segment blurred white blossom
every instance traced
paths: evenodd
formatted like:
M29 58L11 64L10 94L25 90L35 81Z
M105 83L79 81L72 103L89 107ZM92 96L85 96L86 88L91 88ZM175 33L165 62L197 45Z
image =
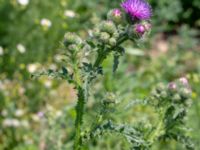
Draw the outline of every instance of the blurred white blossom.
M44 112L40 111L37 113L37 115L39 118L43 118L44 116Z
M3 121L3 126L6 127L19 127L20 125L20 121L16 119L8 118L4 120Z
M7 110L2 110L1 115L5 117L5 116L9 115L8 114Z
M17 0L17 2L21 5L25 6L28 5L29 1L30 0Z
M34 120L32 121L39 122L40 120L40 119L38 115L34 114L30 117Z
M57 68L56 64L52 64L48 67L51 69L54 70L58 69Z
M15 116L20 117L23 115L24 115L24 111L21 109L17 109L15 112Z
M56 113L56 117L58 117L62 116L63 112L62 114L62 111L57 111Z
M20 87L19 90L19 94L23 95L25 93L26 89L24 87Z
M44 82L44 86L47 88L50 88L52 85L52 81L51 80L47 80Z
M4 50L3 47L0 46L0 56L4 54Z
M38 64L30 64L27 66L27 70L31 73L34 73L38 68Z
M48 19L45 18L41 19L40 24L44 27L50 28L52 26L52 22Z
M68 17L73 18L77 15L76 14L74 11L71 10L67 10L64 12L64 16Z
M26 51L26 50L25 46L19 43L17 46L17 50L21 53L25 53Z

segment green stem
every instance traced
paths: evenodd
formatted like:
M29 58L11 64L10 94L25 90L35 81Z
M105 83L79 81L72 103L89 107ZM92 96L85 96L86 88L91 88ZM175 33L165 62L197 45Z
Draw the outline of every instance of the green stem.
M74 146L74 150L81 150L82 148L82 142L81 131L81 127L83 120L84 109L84 105L86 100L85 94L85 90L82 88L80 84L79 83L77 88L78 90L78 101L76 107L76 113L75 130L75 137ZM122 43L126 40L127 40L127 36L123 36L122 38L118 40L117 46L114 46L101 52L100 50L97 58L93 66L94 68L99 67L99 66L110 52L115 49ZM80 80L78 78L77 76L76 80Z
M117 45L105 50L106 51L100 52L99 52L98 56L93 66L96 67L98 67L103 61L110 52L115 49L121 44L129 38L125 35L123 36L121 36L123 37L119 39L117 43Z
M165 112L166 111L162 112L161 113L160 119L161 118L157 124L156 129L155 127L155 131L154 129L147 138L147 139L151 145L154 143L154 140L155 142L162 133L164 125L164 121L163 123L164 119L164 116Z
M76 107L76 114L75 129L76 129L75 134L74 149L75 150L81 150L82 143L81 134L81 127L83 118L84 110L85 99L84 94L84 90L80 87L78 87L78 101Z

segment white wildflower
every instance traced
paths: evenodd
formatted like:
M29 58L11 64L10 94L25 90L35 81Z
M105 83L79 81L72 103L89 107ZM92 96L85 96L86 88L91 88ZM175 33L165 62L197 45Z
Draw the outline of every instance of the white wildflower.
M24 111L21 109L19 109L15 111L15 116L20 117L23 115L24 115Z
M3 47L0 46L0 55L1 57L4 53L4 51Z
M50 88L52 85L52 81L50 80L46 80L44 83L44 84L46 88Z
M17 45L17 49L21 54L22 52L22 54L26 52L26 49L24 45L20 44Z
M38 122L39 122L40 119L38 115L33 114L31 117L32 117L33 121Z
M3 121L3 126L6 127L19 127L20 125L20 124L19 120L10 118L8 118Z
M3 117L4 115L4 117L8 115L8 114L7 110L3 110L1 113Z
M64 12L64 16L68 17L73 18L77 15L76 14L74 11L71 10L67 10Z
M17 0L17 1L20 5L24 6L28 5L29 1L30 0Z
M62 116L62 111L57 111L56 113L56 117L58 117Z
M31 73L34 73L38 68L38 64L30 64L27 66L27 70Z
M41 19L40 23L43 27L47 27L48 28L52 26L52 22L48 19L44 18L42 19Z

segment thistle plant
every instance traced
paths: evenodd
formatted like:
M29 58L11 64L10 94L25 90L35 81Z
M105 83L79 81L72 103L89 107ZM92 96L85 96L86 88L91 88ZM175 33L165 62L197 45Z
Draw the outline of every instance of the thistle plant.
M115 123L109 115L112 115L112 112L117 104L115 95L109 93L102 101L101 110L97 116L91 124L90 130L84 130L82 127L84 123L84 117L87 113L85 109L89 100L91 90L96 79L104 74L104 70L102 64L107 57L113 56L113 72L117 71L120 58L126 51L122 44L128 40L134 42L148 35L151 29L150 19L152 15L152 10L150 5L144 0L127 0L121 3L121 8L116 8L108 12L107 19L96 25L88 37L89 38L83 39L75 33L66 33L64 37L63 44L65 48L63 60L64 60L65 64L60 70L50 70L38 73L33 76L47 75L52 77L59 78L66 80L71 84L73 84L74 88L77 92L77 103L75 108L76 112L74 144L74 150L81 150L90 141L107 133L116 133L125 137L130 144L130 149L141 150L149 150L157 142L172 139L181 142L188 149L193 149L188 136L185 134L187 130L185 126L184 120L187 112L188 106L191 102L190 98L191 90L186 78L182 78L169 84L170 85L159 84L145 100L140 102L141 104L151 106L158 115L158 123L147 126L139 123L134 127L131 125Z

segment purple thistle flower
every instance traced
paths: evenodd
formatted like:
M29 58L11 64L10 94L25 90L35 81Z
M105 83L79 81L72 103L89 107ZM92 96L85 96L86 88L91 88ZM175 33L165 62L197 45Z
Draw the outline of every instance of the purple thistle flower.
M130 15L132 19L146 20L150 19L150 18L152 14L152 10L150 5L144 0L127 0L123 2L122 2L121 6L125 11L126 13Z

